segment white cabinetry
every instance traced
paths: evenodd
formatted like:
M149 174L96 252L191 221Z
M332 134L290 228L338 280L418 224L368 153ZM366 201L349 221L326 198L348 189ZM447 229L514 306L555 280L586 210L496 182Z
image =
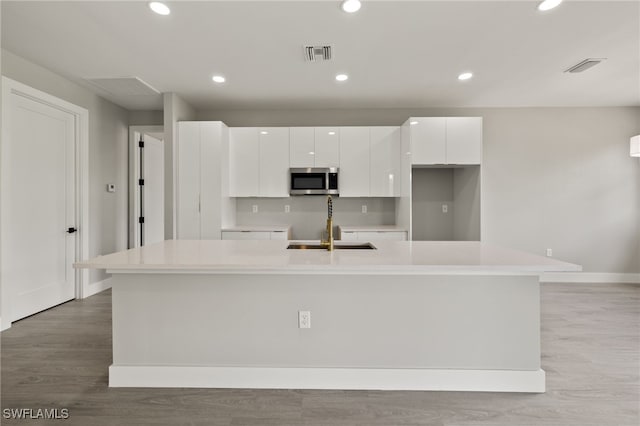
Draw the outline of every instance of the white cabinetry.
M413 117L409 119L410 125L410 131L412 163L416 165L467 164L481 164L482 156L482 117Z
M289 185L289 128L261 128L259 131L259 197L288 197L289 193L288 189Z
M220 122L178 122L178 128L176 178L176 230L178 239L219 239L221 228L230 225L235 219L235 202L228 197L228 176L229 160L228 127Z
M289 150L290 156L290 167L295 168L315 167L315 132L313 127L292 127L289 129L290 135L290 146Z
M238 127L230 129L230 160L231 164L230 175L231 186L230 191L231 197L288 197L289 139L289 128L244 128Z
M229 129L230 141L230 195L234 197L244 197L257 196L259 192L259 164L260 162L258 128L251 128L235 127Z
M340 135L339 128L335 127L318 127L314 129L315 137L315 167L340 167L339 147Z
M289 166L293 168L312 167L340 167L339 147L340 133L338 128L332 127L291 127L289 130L290 139L289 140Z
M374 241L407 241L407 231L390 226L382 226L378 227L374 226L361 227L339 226L340 241L363 241L367 242Z
M340 197L356 197L369 196L370 188L370 127L340 127L340 134L339 152L340 162L339 187Z
M400 181L401 177L400 168L400 158L401 132L399 127L395 126L370 127L370 190L369 195L372 197L395 197L400 196Z
M228 229L222 230L222 240L290 240L290 227L286 227L278 226L274 227L266 226L239 226L232 229Z
M400 188L400 128L391 126L382 126L378 127L340 127L340 197L392 197L399 196Z

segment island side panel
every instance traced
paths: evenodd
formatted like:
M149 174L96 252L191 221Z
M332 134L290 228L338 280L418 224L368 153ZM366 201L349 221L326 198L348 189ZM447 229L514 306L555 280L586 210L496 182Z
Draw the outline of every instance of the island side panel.
M540 367L540 296L537 276L409 275L306 275L113 274L113 366L199 366L397 368L539 371ZM298 329L298 310L311 311L311 329Z

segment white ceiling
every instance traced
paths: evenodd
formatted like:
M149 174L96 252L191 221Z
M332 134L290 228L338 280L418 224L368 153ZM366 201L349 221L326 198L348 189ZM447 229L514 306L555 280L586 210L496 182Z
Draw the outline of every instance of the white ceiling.
M291 108L362 108L478 106L640 106L640 1L566 1L555 10L543 13L536 10L537 1L364 1L360 13L346 14L339 9L339 1L170 1L171 15L164 17L151 12L144 1L17 2L2 0L2 47L67 77L130 109L162 109L161 95L141 96L112 95L86 82L84 78L137 77L161 92L175 92L198 109ZM333 44L334 60L323 63L304 62L303 44ZM582 74L563 73L567 68L589 57L609 59ZM457 74L470 69L476 75L468 82L457 81ZM212 74L224 74L228 82L220 86L210 82ZM349 73L350 79L344 83L334 81L337 72Z

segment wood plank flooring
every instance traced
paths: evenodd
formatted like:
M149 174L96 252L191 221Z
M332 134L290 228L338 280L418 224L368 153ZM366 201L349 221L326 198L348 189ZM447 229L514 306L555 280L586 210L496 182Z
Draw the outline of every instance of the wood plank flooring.
M542 284L542 364L547 373L547 392L543 394L525 394L433 392L183 389L119 389L107 387L108 366L111 362L111 296L109 290L85 300L71 302L16 323L1 335L1 408L68 408L70 417L65 420L14 420L1 418L2 425L74 425L83 426L204 425L321 426L384 425L597 426L639 426L640 419L640 285L624 284Z

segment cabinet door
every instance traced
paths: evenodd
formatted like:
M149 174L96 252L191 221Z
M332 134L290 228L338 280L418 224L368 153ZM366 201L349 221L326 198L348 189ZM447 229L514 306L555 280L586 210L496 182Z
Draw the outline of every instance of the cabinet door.
M370 127L370 196L375 197L391 197L400 196L400 147L401 143L400 136L400 127L392 126Z
M314 129L315 135L315 167L340 167L339 152L339 143L340 137L339 132L339 128L325 127L319 127Z
M291 127L289 130L290 134L289 139L289 166L294 168L299 167L315 167L315 132L313 127Z
M245 128L237 127L229 129L230 145L230 196L235 197L247 197L259 195L259 141L257 128Z
M289 128L259 128L259 154L260 158L259 173L259 195L262 197L289 197Z
M178 122L178 129L176 175L176 221L177 239L200 239L200 124L196 122Z
M410 125L410 133L412 160L412 164L421 165L446 164L446 119L443 117L430 117L426 118L411 118L411 123L416 123Z
M482 156L482 117L448 117L446 121L447 151L447 164L481 164Z
M221 210L220 206L222 197L221 192L222 180L220 164L220 159L222 155L222 134L220 122L201 122L200 128L200 239L220 239Z
M369 127L341 127L340 131L339 154L340 158L339 191L341 197L365 197L369 196L370 186L370 157Z

